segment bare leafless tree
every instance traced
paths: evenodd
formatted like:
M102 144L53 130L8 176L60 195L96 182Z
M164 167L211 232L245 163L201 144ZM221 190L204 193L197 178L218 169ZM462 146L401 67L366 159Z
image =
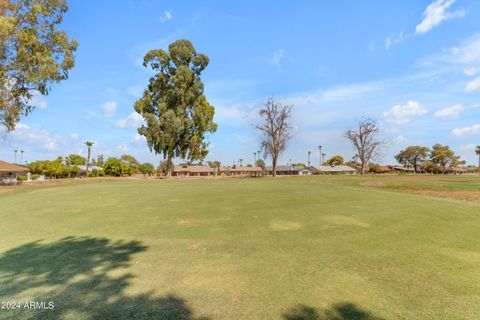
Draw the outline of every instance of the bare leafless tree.
M379 140L378 135L379 130L377 125L375 121L371 119L363 119L358 121L358 128L354 130L348 130L344 135L352 144L356 150L358 158L361 164L361 174L364 174L367 168L370 161L374 160L378 157L379 153L379 147L385 143L383 141Z
M280 153L286 149L287 144L292 137L293 133L293 128L290 123L292 109L293 105L284 105L270 97L267 102L263 106L259 113L262 120L261 123L256 125L256 129L261 133L261 142L260 147L263 152L265 157L270 156L272 159L272 175L276 177L276 171L277 161Z

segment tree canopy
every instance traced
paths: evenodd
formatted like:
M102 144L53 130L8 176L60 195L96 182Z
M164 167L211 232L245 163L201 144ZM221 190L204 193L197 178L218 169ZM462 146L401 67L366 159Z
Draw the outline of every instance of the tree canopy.
M0 124L4 126L7 131L13 131L21 116L26 116L34 107L32 99L35 94L48 95L51 83L57 83L68 78L68 72L74 65L74 53L77 48L77 41L69 39L65 32L57 28L62 21L63 14L69 9L65 0L1 0L0 5Z
M71 154L65 158L65 161L67 165L85 165L87 161L86 158L80 155L76 154Z
M344 158L342 156L338 155L334 155L329 159L326 161L325 160L325 165L333 166L342 165L344 164Z
M410 146L405 149L400 151L394 158L401 164L406 167L413 166L415 172L418 172L419 167L423 165L428 158L430 150L428 147L418 146Z
M270 97L264 105L262 109L260 109L259 114L261 118L261 122L255 126L260 133L261 139L260 147L263 152L265 157L270 156L272 160L272 175L276 177L276 168L279 155L286 150L287 145L293 135L293 128L291 124L291 114L293 106L289 105L284 105Z
M379 151L379 147L384 143L378 137L379 129L375 121L371 119L363 119L358 122L358 128L353 130L349 130L345 133L345 137L351 142L355 149L357 153L356 155L361 165L361 174L365 173L371 160L375 160L377 158Z
M201 160L208 154L206 138L206 134L216 132L217 125L213 122L214 108L207 100L204 94L204 86L200 77L203 70L207 67L209 60L206 55L197 53L189 40L177 40L169 45L168 53L162 49L152 50L145 55L143 65L154 71L155 75L150 78L148 86L140 99L135 102L134 108L144 118L145 122L138 130L139 134L145 136L150 150L158 154L162 154L167 161L167 173L171 172L172 158L177 157L190 161Z

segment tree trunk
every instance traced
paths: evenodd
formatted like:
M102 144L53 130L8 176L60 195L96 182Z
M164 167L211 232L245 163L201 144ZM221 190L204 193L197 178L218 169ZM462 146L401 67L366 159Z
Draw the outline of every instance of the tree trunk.
M88 147L87 161L86 168L86 176L90 175L89 174L88 170L89 168L90 159L91 155L91 150L89 145Z
M362 162L361 165L361 175L364 175L365 173L366 167L365 162Z
M275 177L276 177L276 167L277 159L275 155L272 159L272 176Z
M170 154L168 154L167 157L166 173L167 177L171 177L172 173L172 155Z

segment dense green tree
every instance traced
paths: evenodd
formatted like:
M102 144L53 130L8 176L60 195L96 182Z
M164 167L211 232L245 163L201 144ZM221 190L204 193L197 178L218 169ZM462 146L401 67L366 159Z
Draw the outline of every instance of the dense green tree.
M412 166L415 172L418 172L418 170L428 158L430 150L428 147L418 146L410 146L405 149L400 151L395 157L398 163L402 164L405 167Z
M255 164L256 166L261 168L263 171L265 168L265 164L264 160L260 159L258 159Z
M455 155L454 151L450 149L448 145L435 144L432 148L430 152L430 160L433 164L439 168L442 173L446 172L448 168L455 168L459 163L460 156Z
M143 163L138 166L138 168L139 172L143 174L143 175L147 175L147 173L150 177L155 171L155 167L150 163Z
M123 174L123 164L119 159L115 158L108 158L103 167L103 169L106 175L113 176L122 176Z
M74 65L74 53L77 47L77 42L69 39L66 33L57 27L62 23L63 14L69 9L65 0L0 0L0 124L6 127L7 131L13 131L21 116L27 115L34 107L32 97L36 94L47 95L50 89L50 85L68 78L68 72Z
M200 77L203 70L207 67L209 60L207 56L196 52L190 41L186 40L177 40L169 45L168 53L162 49L152 50L145 55L143 65L153 70L156 74L150 78L148 86L143 95L134 105L136 111L143 116L145 123L142 127L138 129L139 134L145 136L150 150L163 155L167 162L167 174L170 174L172 167L172 158L177 157L191 161L202 160L208 153L208 144L205 140L206 134L215 132L217 127L213 121L214 107L209 104L204 94L204 86Z
M86 163L86 158L82 157L81 155L75 154L71 154L65 158L65 161L67 165L85 165Z
M344 159L343 157L339 155L334 155L336 156L333 156L329 159L326 162L325 160L325 165L332 166L343 165L344 163Z
M140 164L136 158L130 155L126 154L125 154L121 156L121 161L129 166L129 174L134 174L138 172L138 168Z

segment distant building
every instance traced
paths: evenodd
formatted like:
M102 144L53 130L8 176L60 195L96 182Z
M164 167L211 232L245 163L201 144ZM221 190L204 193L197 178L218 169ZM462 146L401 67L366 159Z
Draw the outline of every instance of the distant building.
M357 169L351 167L346 165L340 165L336 166L322 166L318 167L318 170L320 174L326 173L335 174L342 173L351 174L355 174L357 173Z
M101 171L99 170L103 170L103 168L98 166L93 165L89 164L91 165L88 165L88 172L90 173L94 170ZM87 172L87 166L85 165L76 165L80 170L80 175L85 175ZM73 167L72 165L69 167Z
M0 160L0 182L5 183L7 183L16 182L18 176L25 176L29 171L30 170L26 167L21 165L13 164L3 161Z
M317 174L318 170L314 167L295 166L279 165L280 166L276 166L276 175L308 175ZM273 168L274 167L270 166L265 169L268 175L273 175Z
M233 177L258 177L263 176L263 171L261 167L257 167L239 166L241 167L236 166L234 167L222 167L220 171L220 172L222 176Z
M172 172L172 176L179 177L200 177L211 176L215 175L215 169L205 165L175 165Z

